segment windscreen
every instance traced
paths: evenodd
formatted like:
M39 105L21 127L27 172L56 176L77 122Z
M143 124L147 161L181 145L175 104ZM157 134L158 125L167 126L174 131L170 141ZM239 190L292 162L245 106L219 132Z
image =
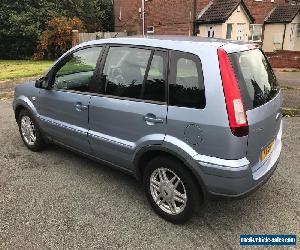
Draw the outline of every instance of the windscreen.
M235 72L236 77L238 81L239 86L245 107L248 110L258 107L266 103L272 99L277 93L279 89L276 78L272 69L269 63L264 55L261 50L257 49L248 51L233 53L229 54L230 60Z

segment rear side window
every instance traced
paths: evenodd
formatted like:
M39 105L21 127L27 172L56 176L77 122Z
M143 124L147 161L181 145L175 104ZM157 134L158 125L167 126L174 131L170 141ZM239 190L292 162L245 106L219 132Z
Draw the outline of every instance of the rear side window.
M202 69L200 60L197 56L187 53L175 51L171 53L171 77L169 85L169 105L176 106L192 108L203 109L206 104L204 87L203 80Z
M234 69L242 96L245 107L248 110L261 106L269 101L278 93L279 89L276 78L272 69L270 65L261 50L257 49L248 51L229 54L230 61Z

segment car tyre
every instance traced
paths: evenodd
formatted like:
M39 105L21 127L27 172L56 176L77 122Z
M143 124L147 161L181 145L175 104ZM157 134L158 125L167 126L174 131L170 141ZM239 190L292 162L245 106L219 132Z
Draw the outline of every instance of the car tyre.
M160 156L153 159L148 163L144 172L143 180L143 184L147 199L156 213L166 220L176 224L181 224L186 222L193 216L201 201L200 191L194 176L186 168L181 162L171 157L165 156Z
M41 150L45 147L45 143L43 139L39 128L37 123L33 117L27 110L23 109L20 113L18 117L18 121L19 131L22 139L25 145L31 150L36 152Z

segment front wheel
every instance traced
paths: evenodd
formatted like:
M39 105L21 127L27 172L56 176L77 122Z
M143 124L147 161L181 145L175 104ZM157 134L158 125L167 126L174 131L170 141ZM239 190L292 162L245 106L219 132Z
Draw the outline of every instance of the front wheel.
M26 110L25 109L20 112L18 119L18 124L21 137L24 143L30 150L34 151L38 151L44 148L45 144L42 137L39 129L37 124L30 113Z
M143 183L147 198L155 212L163 218L173 223L177 224L185 222L191 218L198 207L200 199L198 187L194 177L185 167L182 163L170 157L165 156L161 156L150 161L146 167Z

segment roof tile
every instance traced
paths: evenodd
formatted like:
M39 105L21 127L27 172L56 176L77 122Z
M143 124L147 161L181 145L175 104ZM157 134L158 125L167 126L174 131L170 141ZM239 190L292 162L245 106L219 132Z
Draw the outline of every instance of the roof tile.
M269 17L267 18L265 22L268 23L288 23L292 22L292 21L300 10L300 5L280 5L282 6L277 6L271 13Z
M199 16L197 20L198 22L207 23L213 23L211 22L217 23L221 23L225 22L237 7L241 3L245 9L246 7L243 2L244 1L238 0L214 0L207 9L203 12L201 16ZM251 17L249 18L252 19L252 17L250 13L246 10L247 14Z

